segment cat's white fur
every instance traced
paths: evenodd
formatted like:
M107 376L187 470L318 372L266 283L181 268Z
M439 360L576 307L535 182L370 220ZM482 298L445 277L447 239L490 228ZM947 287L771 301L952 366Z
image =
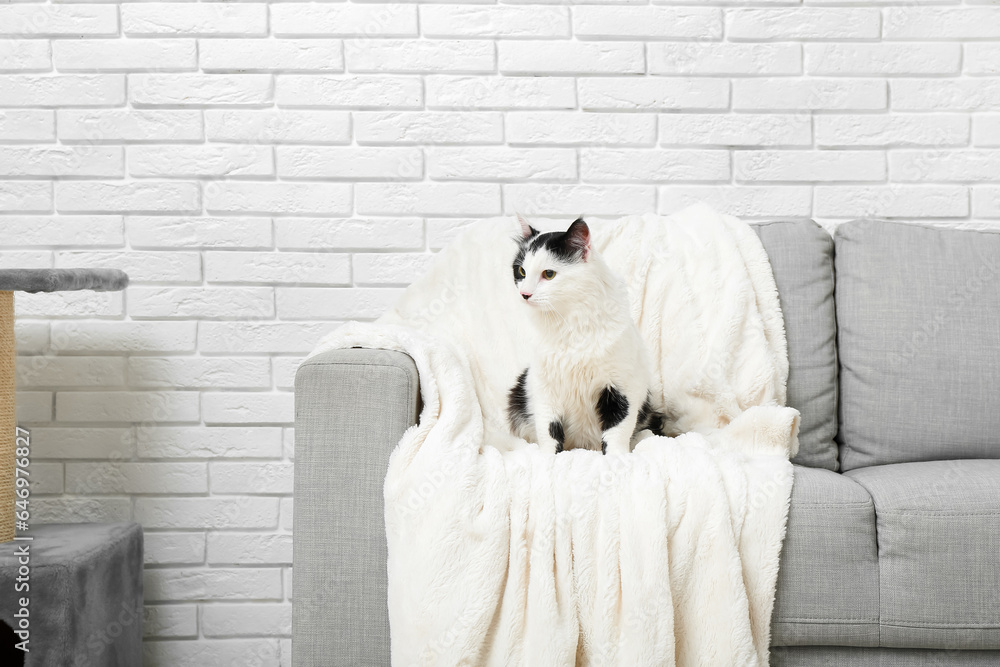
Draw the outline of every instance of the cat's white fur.
M526 275L519 284L522 294L530 294L524 305L537 332L537 344L532 352L527 381L528 406L534 420L517 435L555 452L558 444L549 432L549 423L559 420L565 429L565 449L584 448L601 450L602 438L609 453L629 453L639 409L647 398L651 377L647 351L630 313L626 284L589 245L589 233L583 262L566 262L544 248L527 252L522 263ZM602 392L610 384L628 400L627 417L607 431L602 432L595 407ZM518 232L526 239L533 233L524 217L518 216ZM542 275L545 270L556 270L556 276L548 281Z

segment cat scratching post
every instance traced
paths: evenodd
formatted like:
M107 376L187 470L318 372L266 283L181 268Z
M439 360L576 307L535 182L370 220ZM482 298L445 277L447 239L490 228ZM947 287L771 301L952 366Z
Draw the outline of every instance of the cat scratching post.
M0 507L5 508L0 514L0 542L7 542L15 537L14 510L15 494L14 467L16 434L15 387L15 378L14 300L12 291L0 291Z
M15 536L15 466L16 432L15 375L14 291L39 292L50 292L72 290L119 291L128 285L128 276L121 271L112 270L64 269L9 269L0 271L0 543L11 541Z

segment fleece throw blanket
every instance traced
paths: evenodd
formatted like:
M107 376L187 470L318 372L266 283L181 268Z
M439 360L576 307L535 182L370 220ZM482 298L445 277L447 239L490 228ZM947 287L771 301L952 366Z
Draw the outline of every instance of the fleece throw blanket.
M579 450L552 455L508 434L504 413L506 392L526 365L532 334L509 269L515 253L514 216L475 223L437 256L428 274L410 286L398 304L376 323L348 323L323 340L315 351L356 346L401 350L414 357L424 405L418 423L406 432L391 457L384 485L392 665L539 665L691 665L748 666L767 665L771 611L792 480L789 458L797 448L798 412L784 406L787 359L783 325L771 268L757 236L746 224L700 205L668 217L649 214L591 225L593 247L628 281L631 311L656 363L654 389L676 419L677 437L648 436L626 456Z

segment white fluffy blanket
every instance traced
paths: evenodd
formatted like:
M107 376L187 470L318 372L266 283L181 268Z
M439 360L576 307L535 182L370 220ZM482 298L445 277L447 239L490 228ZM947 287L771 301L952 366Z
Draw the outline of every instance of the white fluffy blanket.
M643 439L628 456L578 450L552 455L507 434L504 395L525 365L532 334L509 269L515 252L513 216L476 223L437 257L429 273L409 288L399 304L376 323L348 323L324 339L315 351L360 346L406 351L417 362L423 405L418 424L406 431L392 456L384 485L392 665L541 665L684 665L750 666L767 664L771 611L792 480L789 458L797 448L798 412L784 407L787 353L777 294L767 257L753 230L743 223L702 206L667 217L649 214L591 226L594 246L628 282L632 311L656 364L654 389L679 418L680 437Z

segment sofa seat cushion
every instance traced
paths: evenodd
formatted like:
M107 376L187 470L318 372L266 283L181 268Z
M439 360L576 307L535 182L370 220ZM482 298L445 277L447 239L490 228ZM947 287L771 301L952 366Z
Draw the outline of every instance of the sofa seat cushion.
M799 435L800 449L793 462L801 465L836 470L838 465L838 453L834 438L837 432L837 385L836 320L834 300L834 274L833 241L830 235L812 220L766 222L754 225L771 264L784 319L789 361L789 372L787 384L787 404L801 412Z
M882 646L948 649L1000 649L1000 460L956 460L886 465L855 470L846 475L866 489L875 502L879 556L879 590Z
M996 410L1000 373L1000 233L936 228L896 222L856 221L840 225L835 233L836 307L840 372L840 462L842 470L874 465L933 460L1000 458L1000 410Z
M967 651L906 649L838 647L781 647L770 651L770 667L995 667L1000 664L1000 651Z
M786 535L781 555L774 612L772 616L772 646L840 645L845 646L878 646L879 635L878 569L874 505L867 491L853 480L831 471L796 466Z

